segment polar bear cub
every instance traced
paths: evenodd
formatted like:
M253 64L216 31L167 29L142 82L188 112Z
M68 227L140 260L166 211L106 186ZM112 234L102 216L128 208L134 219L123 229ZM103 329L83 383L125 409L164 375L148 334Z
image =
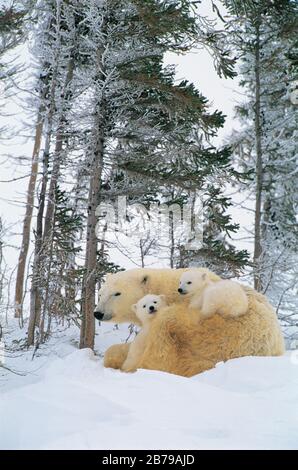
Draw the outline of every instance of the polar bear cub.
M191 297L190 306L191 307L200 309L202 316L208 318L216 313L228 317L236 317L245 314L248 309L248 299L245 292L237 282L229 280L220 280L216 281L212 280L212 273L207 270L201 272L196 269L191 269L181 275L178 291L182 296L187 294Z
M128 355L121 368L122 371L129 372L137 371L137 366L141 358L146 346L146 341L152 319L154 318L156 313L162 308L166 306L165 295L160 295L148 294L139 300L137 303L132 306L132 309L141 322L142 328L134 340L130 345Z

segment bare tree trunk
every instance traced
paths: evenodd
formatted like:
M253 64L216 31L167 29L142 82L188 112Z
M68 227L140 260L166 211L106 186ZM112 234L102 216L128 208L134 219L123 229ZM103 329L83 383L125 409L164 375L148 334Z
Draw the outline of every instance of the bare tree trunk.
M56 85L55 80L52 80L52 84L50 96L50 106L47 118L47 131L43 156L43 168L41 186L39 197L39 202L37 216L35 239L34 256L32 272L32 277L30 295L30 313L28 329L28 337L27 339L28 345L34 344L34 332L35 326L39 321L39 316L41 301L39 291L41 272L42 267L40 261L40 255L42 247L43 222L43 218L47 185L48 181L48 173L50 149L52 134L52 130L54 107L54 101Z
M44 228L44 239L49 235L51 230L56 200L55 201L55 196L57 184L59 178L61 163L61 156L63 148L64 135L65 129L65 115L66 114L62 113L58 127L57 131L55 148L54 155L52 172L48 196L48 200L47 209L45 217ZM61 97L61 101L66 103L70 97L70 91L69 86L71 82L73 77L74 67L74 62L72 58L68 65L68 69L63 93Z
M145 266L145 257L143 244L143 240L141 238L139 241L140 252L141 262L141 267L144 268Z
M29 346L34 344L34 339L35 327L39 320L39 315L41 303L39 292L41 273L42 267L40 261L40 255L42 247L43 217L45 203L45 199L48 177L48 172L49 158L51 134L52 130L50 120L48 120L48 125L49 127L46 140L43 161L43 168L42 183L39 198L39 204L37 216L36 234L35 239L34 256L32 272L32 276L30 296L30 314L29 318L27 342Z
M33 210L35 190L38 170L39 159L39 155L41 144L44 122L44 114L45 110L43 101L45 96L41 96L41 103L39 107L36 127L34 145L32 157L31 170L27 193L26 209L23 224L22 240L18 263L17 270L15 293L15 317L22 317L22 311L24 284L24 277L30 241L30 233ZM44 91L43 95L45 95Z
M83 299L82 310L83 315L81 329L80 348L88 347L93 349L94 345L95 323L94 316L96 280L97 254L97 237L95 231L97 221L95 211L100 202L100 195L103 159L104 145L104 140L102 132L102 119L95 128L100 135L96 136L96 144L90 171L90 186L88 200L87 236L86 244L85 267L85 273L83 283L82 295Z
M256 195L255 210L254 233L254 253L253 257L254 263L254 286L257 291L262 291L262 285L261 261L262 253L261 224L262 210L261 212L262 202L263 170L262 148L261 139L261 114L260 91L260 25L258 21L256 28L256 36L255 59L255 107L254 111L255 115L255 131L256 153Z
M39 322L41 311L41 301L40 294L41 282L44 276L41 271L44 267L45 260L44 253L50 243L53 225L53 220L55 205L55 198L56 188L60 172L61 160L61 155L63 147L65 117L63 112L60 118L56 136L56 141L53 159L53 165L48 196L48 201L43 230L43 222L46 193L48 181L48 171L52 121L54 109L54 99L55 83L53 83L53 89L50 114L49 119L49 130L46 143L43 174L40 196L40 202L37 217L37 225L34 256L32 280L30 303L30 314L27 339L28 345L34 344L34 337L35 327ZM71 59L69 63L65 82L64 91L61 97L61 101L67 100L69 96L68 88L73 76L73 60Z
M32 155L31 172L27 192L26 209L23 224L22 240L17 269L15 293L15 317L22 317L23 311L24 281L26 264L30 241L30 235L36 185L39 162L39 155L41 144L45 119L46 109L45 100L48 94L50 85L49 74L46 74L46 76L40 75L41 92L40 95L40 103L38 112L33 151ZM48 23L48 31L50 31L54 17L50 17ZM44 63L44 70L47 70L49 63Z
M172 211L170 211L169 214L169 226L170 246L170 268L172 269L174 268L174 264L175 246L174 227L174 215Z
M45 318L48 313L48 317L52 316L51 315L49 311L50 291L50 276L53 258L53 232L51 232L50 248L49 252L48 261L48 275L46 280L45 291L45 295L43 305L43 310L41 314L40 312L39 331L39 341L42 343L44 340L44 330ZM49 327L47 333L49 334ZM49 321L48 325L48 327L50 323Z
M106 120L104 93L102 89L100 100L96 102L94 112L94 127L93 131L94 143L94 147L90 169L90 177L88 201L87 233L85 257L85 271L82 286L82 301L81 308L82 318L80 336L80 348L94 348L95 322L94 314L95 302L97 257L97 246L98 242L95 229L97 224L96 209L100 202L101 196L102 175L104 154L104 132ZM105 82L104 65L102 59L103 50L99 49L97 53L97 67L99 79Z

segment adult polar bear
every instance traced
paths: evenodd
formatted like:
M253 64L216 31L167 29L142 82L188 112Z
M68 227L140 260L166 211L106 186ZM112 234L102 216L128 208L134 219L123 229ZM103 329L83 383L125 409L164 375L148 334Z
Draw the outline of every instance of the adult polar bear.
M127 322L139 324L139 321L131 308L140 298L149 293L166 295L166 301L169 306L153 319L147 341L147 345L138 368L158 370L189 377L211 368L221 361L244 356L276 356L284 353L284 344L282 334L274 311L264 296L249 288L245 288L249 301L248 313L238 318L224 318L220 315L216 315L198 322L197 312L188 307L188 299L178 294L179 279L185 270L181 269L155 269L137 268L109 275L99 294L99 302L94 313L95 317L103 321L111 321L116 323ZM128 353L129 344L120 344L112 346L105 352L104 366L117 369L121 367ZM219 280L218 276L214 275L214 280ZM204 267L198 269L204 272Z

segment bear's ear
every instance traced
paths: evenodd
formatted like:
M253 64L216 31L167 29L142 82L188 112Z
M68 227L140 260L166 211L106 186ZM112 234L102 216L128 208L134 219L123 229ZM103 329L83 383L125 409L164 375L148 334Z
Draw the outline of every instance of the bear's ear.
M141 284L146 284L148 282L149 276L148 275L144 275L143 277L142 275Z
M131 307L132 311L135 313L136 313L137 305L138 304L133 304Z

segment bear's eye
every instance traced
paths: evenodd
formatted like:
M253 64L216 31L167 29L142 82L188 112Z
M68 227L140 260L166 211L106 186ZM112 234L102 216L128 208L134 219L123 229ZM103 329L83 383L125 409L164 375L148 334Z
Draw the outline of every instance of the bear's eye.
M119 292L117 292L113 295L116 296L120 296L122 294Z
M143 305L143 308L146 308L146 305Z
M193 283L190 281L187 282L188 286L189 285Z
M157 304L157 301L153 301L154 304Z

